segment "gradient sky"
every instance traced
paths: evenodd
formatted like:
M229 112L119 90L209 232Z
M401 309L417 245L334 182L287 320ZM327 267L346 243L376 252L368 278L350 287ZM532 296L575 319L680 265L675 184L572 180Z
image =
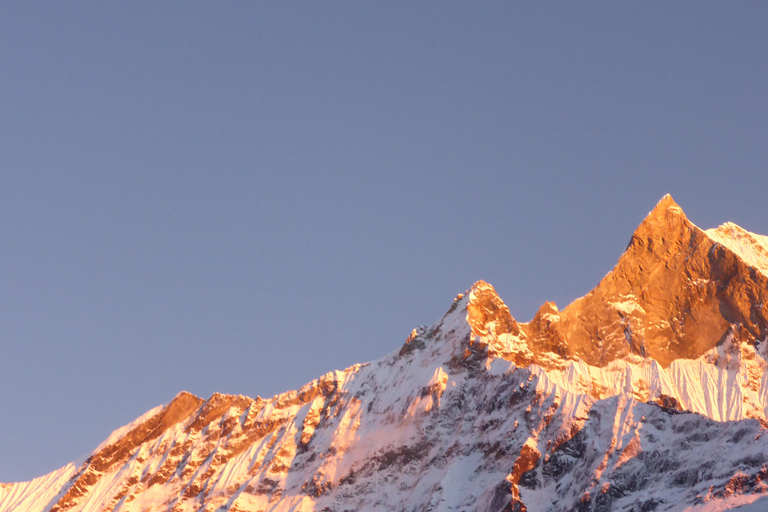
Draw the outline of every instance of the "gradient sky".
M637 225L662 196L669 191L696 225L707 228L729 220L757 233L768 234L768 9L766 2L604 2L596 3L518 2L10 2L0 6L0 482L32 479L89 453L112 431L185 389L205 398L216 392L268 397L332 371L396 351L414 326L435 322L461 293L481 278L493 284L518 320L528 321L545 300L563 306L589 291L613 266Z

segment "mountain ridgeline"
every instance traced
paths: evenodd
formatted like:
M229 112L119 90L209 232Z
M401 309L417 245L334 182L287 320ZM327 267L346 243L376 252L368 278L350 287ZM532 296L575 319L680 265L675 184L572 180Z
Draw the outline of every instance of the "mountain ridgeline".
M546 302L529 323L517 322L491 285L481 281L455 299L445 315L433 325L416 327L401 347L381 359L324 375L299 389L266 399L216 394L205 401L185 392L113 433L83 464L72 464L29 482L0 484L0 512L267 511L478 511L501 512L718 511L741 507L746 512L768 510L768 330L768 239L729 223L706 231L691 223L670 196L665 196L641 223L616 266L591 292L561 310Z

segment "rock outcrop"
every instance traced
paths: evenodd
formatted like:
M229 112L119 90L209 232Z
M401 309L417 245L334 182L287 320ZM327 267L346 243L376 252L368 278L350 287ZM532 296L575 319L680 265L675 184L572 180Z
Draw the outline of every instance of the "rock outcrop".
M571 352L590 364L603 366L614 360L632 354L653 358L665 367L676 359L695 359L712 349L732 334L744 342L754 344L768 337L768 313L761 306L768 297L768 276L752 267L727 247L718 243L688 220L682 210L670 196L665 196L638 228L614 270L605 277L595 289L562 311L562 329Z
M768 289L768 264L759 263L768 260L768 248L762 246L753 235L731 224L720 228L715 233L702 230L689 221L680 207L667 194L638 227L615 268L603 278L596 288L561 311L552 303L544 304L530 323L518 324L513 318L495 323L496 335L505 332L517 337L521 333L536 362L542 362L542 355L554 353L568 359L580 359L590 365L603 367L616 360L634 356L653 359L666 368L676 359L696 359L732 338L754 346L768 338ZM742 258L738 251L720 241L728 239L729 234L747 240L758 257L757 263Z

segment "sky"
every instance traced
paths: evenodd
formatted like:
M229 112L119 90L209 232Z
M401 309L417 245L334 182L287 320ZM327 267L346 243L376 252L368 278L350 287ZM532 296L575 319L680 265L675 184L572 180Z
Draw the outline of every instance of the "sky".
M0 6L0 482L24 481L89 455L112 431L185 390L205 398L216 392L266 397L295 388L330 371L381 357L399 348L414 327L437 322L458 294L480 279L492 283L517 320L528 321L547 299L562 307L588 292L614 266L636 227L665 193L671 193L693 222L706 229L730 220L755 233L768 234L768 8L764 2L263 2L8 2Z

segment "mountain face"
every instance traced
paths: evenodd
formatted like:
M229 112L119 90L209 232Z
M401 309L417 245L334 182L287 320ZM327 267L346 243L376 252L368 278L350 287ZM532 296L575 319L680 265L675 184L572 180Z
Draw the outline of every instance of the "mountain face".
M444 317L430 327L416 327L401 348L380 360L324 375L301 388L266 399L216 394L205 401L186 392L113 433L81 466L73 464L27 483L0 484L0 512L193 511L386 511L720 511L744 505L744 512L768 511L768 382L765 371L768 357L768 237L752 234L730 223L706 232L693 225L667 195L639 226L615 268L592 291L560 311L553 303L544 304L530 323L518 323L490 284L479 282L455 300Z

